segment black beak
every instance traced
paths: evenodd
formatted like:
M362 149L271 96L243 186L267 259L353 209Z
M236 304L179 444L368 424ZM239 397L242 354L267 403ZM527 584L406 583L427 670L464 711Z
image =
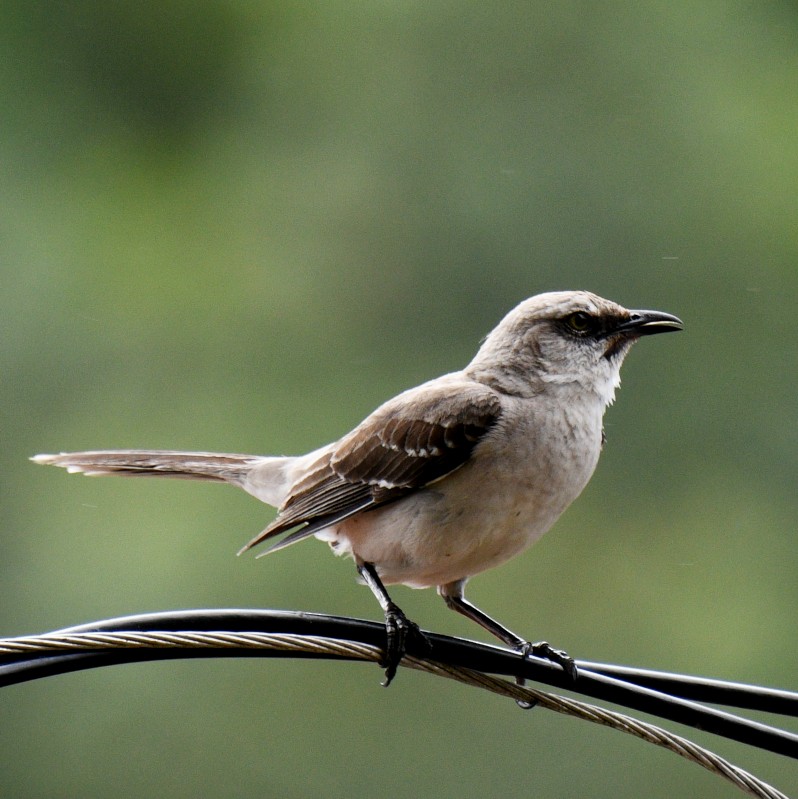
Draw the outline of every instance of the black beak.
M644 310L635 310L630 312L630 316L618 324L613 333L620 333L635 336L641 336L667 332L675 332L683 329L683 322L677 317L663 312Z

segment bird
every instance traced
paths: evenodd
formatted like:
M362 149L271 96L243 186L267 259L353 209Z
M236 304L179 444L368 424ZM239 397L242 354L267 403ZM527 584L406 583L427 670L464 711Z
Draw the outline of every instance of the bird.
M543 641L532 644L464 598L468 579L509 560L541 538L582 491L594 472L604 443L603 417L620 384L620 368L632 345L642 337L684 329L680 318L660 311L631 310L586 291L554 291L531 296L512 309L485 338L472 360L463 368L404 391L378 407L351 431L330 444L298 457L153 450L108 450L35 455L31 460L88 475L155 476L215 481L235 485L277 510L276 519L241 548L239 554L265 543L271 553L313 536L327 543L335 554L352 557L360 577L379 602L385 619L384 685L390 684L411 637L425 638L394 601L385 586L401 584L415 588L435 588L448 607L468 618L522 655L549 658L576 679L574 659Z

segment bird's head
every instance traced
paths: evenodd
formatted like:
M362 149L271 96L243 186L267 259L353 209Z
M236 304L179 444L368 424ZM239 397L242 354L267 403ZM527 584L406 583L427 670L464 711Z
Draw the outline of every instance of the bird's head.
M481 348L466 370L469 375L508 393L531 396L553 385L568 387L571 392L591 392L597 394L605 405L611 402L620 380L619 371L624 358L634 342L644 335L682 330L682 322L677 317L659 311L631 310L586 291L565 291L540 294L525 300L513 309L486 338Z

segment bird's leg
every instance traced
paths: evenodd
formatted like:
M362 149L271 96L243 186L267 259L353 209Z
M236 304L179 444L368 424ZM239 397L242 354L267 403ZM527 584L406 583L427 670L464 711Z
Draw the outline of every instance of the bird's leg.
M391 599L377 573L373 563L364 562L357 564L358 572L379 602L385 615L386 637L386 645L384 658L380 665L385 669L385 679L382 684L385 688L390 684L396 673L398 665L406 651L406 643L409 637L415 637L421 640L429 649L429 643L417 625L408 619L404 613Z
M544 641L533 643L526 641L505 627L464 598L465 579L438 587L438 593L444 600L447 606L475 622L509 646L519 651L524 659L531 654L551 661L561 666L571 679L576 679L578 674L575 662L565 651L556 649ZM523 686L526 681L522 678L516 678L516 684ZM523 707L533 706L519 701L518 704Z

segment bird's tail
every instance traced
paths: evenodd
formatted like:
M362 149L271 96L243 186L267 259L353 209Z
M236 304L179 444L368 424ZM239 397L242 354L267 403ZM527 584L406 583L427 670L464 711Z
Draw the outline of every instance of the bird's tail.
M309 465L315 463L326 448L299 457L148 450L115 450L36 455L31 458L36 463L59 466L71 472L89 475L154 476L224 482L239 486L245 491L273 507L280 507L293 484Z
M160 451L140 450L110 450L36 455L30 459L37 463L65 467L70 473L82 473L88 475L156 476L227 482L242 485L247 475L255 465L265 460L257 456L236 454L222 454L199 452Z

